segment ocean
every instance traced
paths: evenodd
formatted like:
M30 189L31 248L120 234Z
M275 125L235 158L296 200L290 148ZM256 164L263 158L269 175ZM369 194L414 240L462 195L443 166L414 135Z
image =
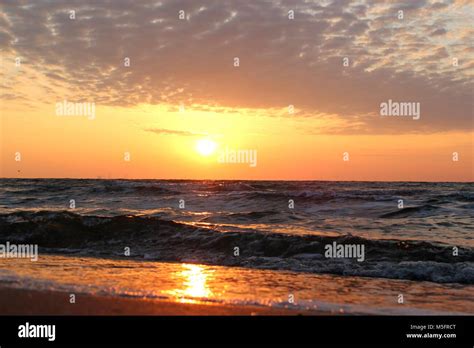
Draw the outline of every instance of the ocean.
M40 258L35 262L25 259L0 259L0 282L12 287L97 293L115 296L132 296L187 301L230 303L308 309L323 309L339 313L370 314L474 314L474 183L274 181L111 180L93 179L0 179L0 243L38 244ZM328 257L328 245L363 246L363 259L352 257Z

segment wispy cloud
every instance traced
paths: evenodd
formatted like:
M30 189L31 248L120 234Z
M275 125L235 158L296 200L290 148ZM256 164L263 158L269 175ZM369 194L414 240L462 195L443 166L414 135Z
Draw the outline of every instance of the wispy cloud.
M186 136L197 136L208 135L203 133L198 133L186 131L176 130L165 129L155 128L151 128L149 129L145 129L145 131L151 132L160 135L167 135Z

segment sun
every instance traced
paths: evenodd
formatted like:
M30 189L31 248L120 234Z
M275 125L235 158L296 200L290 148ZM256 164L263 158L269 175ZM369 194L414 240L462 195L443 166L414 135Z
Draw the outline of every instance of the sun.
M196 148L197 152L203 156L208 156L214 153L217 147L217 143L209 139L199 139L196 144Z

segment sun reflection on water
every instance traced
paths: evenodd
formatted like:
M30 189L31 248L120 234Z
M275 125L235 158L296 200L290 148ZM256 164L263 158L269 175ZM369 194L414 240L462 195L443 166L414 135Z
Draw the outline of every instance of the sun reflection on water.
M181 264L182 270L173 274L173 276L181 280L184 287L167 291L168 294L178 298L182 302L196 302L196 300L209 299L213 294L208 285L209 278L212 276L209 270L202 266L193 264Z

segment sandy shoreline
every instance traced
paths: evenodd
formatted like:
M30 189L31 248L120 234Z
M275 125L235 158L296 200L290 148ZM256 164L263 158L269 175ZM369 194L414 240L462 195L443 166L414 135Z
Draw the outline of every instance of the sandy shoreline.
M76 294L76 304L69 304L69 293L57 291L39 291L35 290L0 287L0 315L162 315L166 316L179 315L241 315L245 316L252 315L330 315L330 313L315 311L306 311L255 306L249 306L217 304L185 303L161 300L134 298L124 298L86 294Z

